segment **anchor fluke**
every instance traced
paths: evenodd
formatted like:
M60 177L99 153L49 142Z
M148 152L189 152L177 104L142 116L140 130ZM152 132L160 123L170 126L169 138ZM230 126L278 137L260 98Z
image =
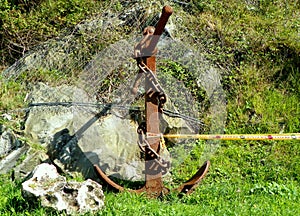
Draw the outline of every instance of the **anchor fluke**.
M179 187L176 190L181 194L187 194L187 195L193 192L193 191L205 176L207 173L210 165L210 161L206 161L194 175L188 181L184 183Z

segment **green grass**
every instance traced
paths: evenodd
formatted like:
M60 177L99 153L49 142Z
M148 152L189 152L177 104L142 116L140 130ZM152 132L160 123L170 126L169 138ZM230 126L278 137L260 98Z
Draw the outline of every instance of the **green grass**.
M300 157L297 153L300 149L299 142L273 142L275 141L262 144L258 142L227 142L222 144L216 153L211 159L212 164L209 172L207 176L195 191L190 195L179 199L176 194L171 194L163 198L162 201L149 199L128 193L118 194L106 193L106 209L98 215L195 215L201 214L202 215L300 215L300 202L299 162ZM194 155L193 160L187 159L187 165L181 168L181 180L190 175L191 167L195 168L200 165L198 161L197 155ZM282 155L278 152L286 152Z
M300 157L298 153L300 150L299 141L286 142L268 141L263 143L257 142L243 142L245 141L233 142L228 141L221 144L216 153L211 159L212 164L207 176L191 195L182 198L178 198L176 193L172 193L164 197L160 200L147 198L142 195L138 195L126 192L122 193L114 193L110 191L105 191L105 208L95 215L197 215L200 211L202 215L300 215L300 183L299 179L300 167L299 163ZM61 213L42 208L38 203L32 204L28 203L21 195L20 188L20 182L11 182L7 176L1 176L0 197L0 215L28 215L29 211L31 215L60 215ZM193 160L187 157L186 166L181 167L180 176L177 172L177 180L176 185L183 181L186 177L192 175L191 170L196 169L199 164L200 155L193 154ZM200 151L201 145L200 148L193 151Z
M193 0L193 7L185 10L174 4L174 13L179 14L182 20L182 26L177 26L178 30L174 36L186 43L195 43L209 61L219 66L222 70L222 83L227 99L227 117L225 133L300 133L300 82L299 4L294 1L272 1L268 0L256 1L204 1ZM167 195L162 200L150 199L130 193L115 193L105 190L106 200L104 209L94 215L296 215L300 215L300 141L228 141L220 142L216 152L212 155L209 173L193 194L180 199L174 194ZM86 16L102 10L96 1L46 1L35 5L40 7L33 8L26 14L16 8L10 8L10 3L1 0L7 5L0 14L3 19L4 27L10 31L5 32L0 28L2 37L7 39L7 32L12 33L9 37L13 41L18 42L14 35L26 35L31 31L34 43L24 41L29 45L58 35L62 28L72 26ZM21 196L21 180L12 182L8 175L0 175L0 215L59 215L64 214L41 207L39 203L30 203ZM1 115L5 111L21 108L26 94L26 86L21 81L5 83L0 78L0 105ZM198 142L188 158L173 171L174 182L169 184L170 187L175 187L192 175L201 164L204 142ZM193 96L199 100L205 100L202 90L197 88L194 81L184 67L174 62L166 62L161 69L180 80L190 89ZM49 80L55 83L64 83L64 71L54 70L40 70L30 74L30 80L26 74L20 78L35 82ZM4 41L3 52L0 51L2 65L6 66L21 54L6 55L10 43ZM114 40L98 42L97 47L104 46ZM117 38L121 35L111 32L108 38ZM12 124L0 117L0 124ZM18 123L14 123L10 127L19 131ZM119 2L114 10L121 10L123 6ZM105 1L105 7L110 3ZM188 32L189 37L182 32ZM87 9L83 14L82 8Z

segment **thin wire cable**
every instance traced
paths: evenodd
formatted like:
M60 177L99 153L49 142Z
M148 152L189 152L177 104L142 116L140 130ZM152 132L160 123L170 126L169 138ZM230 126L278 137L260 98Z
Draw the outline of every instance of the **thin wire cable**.
M142 107L138 106L114 105L109 103L105 104L97 103L77 102L43 102L39 103L33 103L29 104L29 109L30 107L49 106L64 106L68 107L73 106L91 107L102 108L104 107L113 105L113 108L124 109L128 109L136 111L141 111L143 110ZM191 122L196 123L202 126L206 126L204 123L197 119L192 117L181 114L180 113L169 110L164 109L162 110L163 114L164 114L170 117L176 118L180 118Z

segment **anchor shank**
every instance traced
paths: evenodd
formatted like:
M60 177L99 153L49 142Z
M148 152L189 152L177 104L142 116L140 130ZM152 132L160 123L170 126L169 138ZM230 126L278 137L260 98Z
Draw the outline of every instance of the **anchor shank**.
M158 106L158 98L154 95L156 95L155 89L152 89L150 77L145 75L145 91L146 93L145 98L146 132L149 133L160 133L159 126L159 120L160 110ZM162 172L161 167L157 166L157 162L155 161L151 155L151 153L146 151L145 156L145 187L147 195L151 197L157 197L161 195L163 191ZM153 53L155 49L159 39L162 34L166 24L173 10L170 6L165 6L162 11L162 14L158 23L157 23L153 37L149 37L150 41L148 41L148 47L144 47L149 51L145 53ZM145 58L144 57L144 62L147 67L156 75L156 58L154 54L150 56ZM160 140L157 136L152 138L147 138L148 143L153 150L159 154L159 150ZM157 169L154 173L153 169Z
M151 82L146 75L145 82L145 87L146 93L145 97L146 121L146 131L152 133L159 133L159 113L157 97L153 96L154 91L151 87ZM161 194L163 189L162 176L161 171L155 172L154 175L151 171L156 163L146 151L145 160L145 169L146 191L149 196L157 197ZM152 70L155 75L156 72L156 56L152 56L145 59L145 64ZM154 151L159 152L159 143L160 141L158 137L154 137L156 138L151 138L147 139L151 147Z

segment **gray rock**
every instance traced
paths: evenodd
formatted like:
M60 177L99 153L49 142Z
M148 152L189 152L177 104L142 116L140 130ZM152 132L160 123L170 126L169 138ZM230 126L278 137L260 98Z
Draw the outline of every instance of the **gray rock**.
M58 87L50 87L43 83L39 83L33 86L33 89L28 97L28 101L32 104L29 115L27 117L25 124L25 128L24 133L34 142L41 143L42 145L46 145L50 143L53 135L62 130L66 128L71 128L72 121L73 117L73 108L68 106L59 105L69 101L73 101L73 94L84 94L79 89L73 86L62 85ZM59 104L55 106L55 104Z
M102 109L94 107L89 107L88 104L97 104L81 90L76 87L68 86L51 87L44 84L39 84L30 95L29 99L33 103L41 103L55 101L61 102L66 101L70 101L75 100L87 105L82 107L75 103L71 106L37 106L32 108L29 113L25 125L25 134L35 142L47 147L47 152L52 162L64 172L70 174L73 172L80 172L87 178L97 179L97 176L93 168L94 164L98 165L107 175L131 181L139 181L144 180L144 159L137 144L138 137L137 130L140 118L136 118L129 114L129 108L124 110L119 110L113 106L107 113L103 112L100 116ZM168 117L166 116L161 125L163 131L167 130L171 133L187 132L191 130L184 120ZM160 153L164 159L170 160L170 156L166 148ZM61 96L59 92L67 92Z
M28 147L28 146L25 145L17 149L12 151L2 159L1 158L0 165L0 174L4 174L7 173L13 169L18 162L18 161L23 154L27 151Z
M27 147L28 151L26 151L26 157L20 164L15 167L14 168L14 172L15 178L20 179L26 178L34 169L37 166L42 163L46 162L50 162L49 157L43 150L38 150L31 148L28 145Z
M86 106L82 108L74 102L73 106L63 106L59 105L55 106L36 106L31 108L25 123L25 133L34 143L39 143L48 149L47 153L52 161L64 172L80 172L87 178L97 178L93 168L93 164L97 164L109 175L115 175L122 176L127 180L139 180L144 178L143 170L144 164L141 160L139 148L137 144L137 132L136 134L137 123L129 118L122 118L109 114L110 115L96 116L99 111L95 108ZM38 104L48 103L53 101L59 103L66 101L81 101L87 104L91 103L96 104L96 101L92 101L85 93L76 87L68 86L50 87L41 83L34 87L28 99L31 103ZM128 170L134 170L129 173Z
M0 136L0 158L4 156L10 152L14 149L15 149L21 146L21 144L17 139L11 130L8 129L1 125Z
M22 183L22 192L23 196L27 199L31 199L34 201L39 200L42 206L52 208L59 211L65 211L69 214L78 214L89 212L97 211L104 207L104 196L101 185L89 179L81 183L77 182L67 182L65 177L59 175L55 167L55 166L45 163L43 163L36 167L30 179Z
M16 137L12 131L8 129L1 125L0 126L0 174L3 174L8 172L11 171L18 162L21 156L28 150L28 146L22 144Z

